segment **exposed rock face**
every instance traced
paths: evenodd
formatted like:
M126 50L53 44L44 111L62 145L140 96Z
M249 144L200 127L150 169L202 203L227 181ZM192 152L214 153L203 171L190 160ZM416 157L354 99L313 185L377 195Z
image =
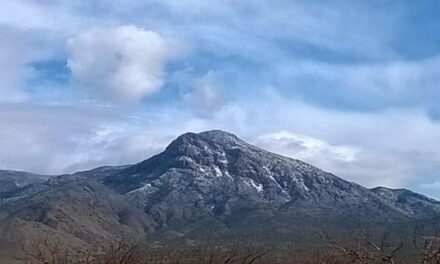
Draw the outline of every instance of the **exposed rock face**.
M0 212L0 231L5 238L15 228L22 226L21 233L26 234L33 230L42 234L53 233L86 243L96 240L128 236L143 240L146 236L181 238L193 238L202 233L210 232L219 237L236 237L240 233L257 233L274 235L293 234L300 236L315 224L346 227L360 222L379 223L398 223L440 217L440 202L406 190L393 190L384 188L368 189L354 183L346 181L301 161L274 154L251 145L226 132L220 131L209 131L197 134L187 133L177 138L160 154L134 165L117 167L103 167L88 171L51 178L47 181L9 190L1 195Z

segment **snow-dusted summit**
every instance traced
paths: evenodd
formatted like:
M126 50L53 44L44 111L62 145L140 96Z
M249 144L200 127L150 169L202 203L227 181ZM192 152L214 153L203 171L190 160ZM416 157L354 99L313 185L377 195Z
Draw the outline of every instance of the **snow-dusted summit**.
M223 131L216 130L199 133L187 133L177 138L161 153L147 160L127 168L112 176L105 179L104 183L143 207L160 225L171 225L185 223L192 223L201 219L211 218L215 219L231 217L237 211L264 210L281 212L294 218L303 219L307 217L319 219L330 218L336 221L340 219L373 219L377 220L419 218L432 217L437 215L440 204L434 200L424 202L428 209L421 210L416 208L419 204L414 202L401 206L392 199L378 192L344 180L301 161L281 156L248 144L234 135ZM421 196L413 199L421 199Z

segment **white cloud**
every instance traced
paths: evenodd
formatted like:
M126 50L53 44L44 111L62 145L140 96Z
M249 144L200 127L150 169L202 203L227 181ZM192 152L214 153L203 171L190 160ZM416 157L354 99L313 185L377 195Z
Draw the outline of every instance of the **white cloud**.
M260 135L252 141L257 145L274 152L310 163L322 169L333 173L348 180L361 184L368 187L382 186L395 187L403 187L411 181L428 165L433 162L427 156L420 153L410 153L403 151L383 151L368 149L364 149L358 146L337 145L331 144L324 140L308 136L295 134L291 132L283 130L278 132Z
M137 101L160 90L163 83L164 67L176 51L175 45L157 33L131 25L125 26L91 29L68 41L68 50L69 54L68 65L74 78L84 90L102 99L117 102L128 102Z
M0 24L0 43L2 43L0 49L0 102L21 102L27 100L29 96L26 91L28 81L34 77L34 71L31 65L34 62L48 55L48 51L41 47L39 42L44 32L39 32L24 30L13 26Z
M199 78L195 79L188 90L182 92L182 97L186 104L188 104L195 114L206 117L210 115L215 111L220 110L226 103L224 99L222 94L221 87L218 82L216 72L210 71Z
M204 76L196 81L196 85L194 95L196 100L208 107L212 107L217 108L222 102L219 94L218 87L215 82L215 80L214 73L210 71Z
M326 63L321 61L305 60L279 66L280 78L291 87L290 93L296 94L307 100L317 104L326 106L330 103L336 108L381 109L405 107L424 107L427 111L436 110L440 112L437 102L440 98L440 92L438 85L440 78L439 72L440 62L440 55L428 58L410 61L396 60L391 62L350 64L342 63Z
M351 146L344 146L332 145L323 140L303 135L298 135L285 130L277 132L258 136L257 144L264 146L269 149L275 149L280 153L300 159L307 160L324 160L329 161L331 160L339 162L352 162L356 160L356 156L359 150Z
M48 106L29 104L0 104L0 123L5 124L0 131L0 169L16 169L39 173L46 173L53 174L68 173L104 165L122 165L137 162L159 152L173 138L175 131L170 135L170 130L177 130L173 125L176 115L170 117L168 122L164 118L152 116L138 121L131 113L124 112L112 107L100 107L85 105L68 106L56 105ZM165 123L169 130L161 128ZM162 123L158 124L158 118Z

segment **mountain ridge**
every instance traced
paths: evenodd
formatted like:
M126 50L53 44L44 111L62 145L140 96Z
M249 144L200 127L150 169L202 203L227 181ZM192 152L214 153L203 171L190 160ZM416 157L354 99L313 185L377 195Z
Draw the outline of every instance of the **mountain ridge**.
M305 232L316 229L316 225L323 224L332 229L343 230L363 223L378 226L389 224L413 223L428 219L440 219L440 202L408 190L396 190L380 187L369 189L355 183L347 181L304 162L273 153L252 145L229 133L217 130L198 133L186 133L176 138L159 154L133 165L101 167L68 175L50 177L46 180L33 183L0 194L0 235L11 238L11 234L18 233L23 237L42 236L50 234L69 238L66 243L96 243L98 239L132 236L139 240L148 238L161 240L172 237L172 241L203 240L208 232L216 238L232 238L239 235L262 237L272 236L279 240L306 237Z

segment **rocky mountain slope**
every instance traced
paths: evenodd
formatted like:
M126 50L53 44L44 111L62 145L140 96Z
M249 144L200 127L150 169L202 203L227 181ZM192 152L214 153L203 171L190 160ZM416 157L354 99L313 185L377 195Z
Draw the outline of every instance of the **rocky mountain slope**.
M414 192L404 189L391 189L383 187L378 187L370 190L387 203L401 212L411 218L433 218L440 215L440 202L436 200Z
M406 190L393 190L384 188L368 189L340 178L301 161L281 156L248 144L234 135L221 131L209 131L197 134L189 132L177 138L161 153L135 165L115 167L103 167L88 171L51 178L47 181L32 184L6 192L1 196L0 213L0 236L12 241L19 240L16 234L26 237L39 236L50 234L63 237L78 244L129 236L138 240L149 239L195 240L211 238L222 239L237 239L244 236L264 237L271 236L281 240L282 236L286 239L306 237L311 229L320 226L342 230L363 223L378 225L385 223L406 223L440 217L440 202Z
M24 241L36 243L46 239L55 240L59 243L73 249L77 249L124 239L140 243L144 241L149 233L154 231L151 218L140 209L133 206L122 196L114 192L98 182L61 177L49 181L22 188L9 196L0 208L0 243L6 245L10 248L17 247Z
M268 208L288 213L293 216L321 217L338 219L345 218L365 218L378 220L391 219L399 220L430 217L438 212L439 205L436 201L427 199L423 205L426 210L419 210L419 203L406 203L405 207L398 204L390 196L382 195L378 192L344 180L301 161L277 155L248 144L231 134L221 131L210 131L198 134L190 133L181 136L171 143L164 152L138 164L126 168L112 176L105 178L104 183L109 187L135 201L161 225L172 225L176 223L191 222L205 216L220 217L230 216L233 211Z
M6 192L16 190L27 185L42 182L48 179L50 177L46 175L41 175L18 171L8 170L0 170L0 194Z

